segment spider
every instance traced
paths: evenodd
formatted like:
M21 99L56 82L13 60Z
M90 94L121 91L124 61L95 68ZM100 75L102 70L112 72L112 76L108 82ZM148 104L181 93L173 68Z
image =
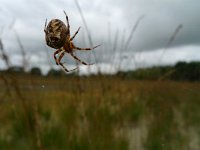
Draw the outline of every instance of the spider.
M97 45L97 46L90 48L81 48L74 45L73 40L78 33L80 29L80 26L78 29L72 37L70 37L70 29L69 20L67 15L65 11L64 10L65 17L66 15L67 27L61 20L57 19L53 19L47 24L47 18L46 20L44 29L45 35L46 44L50 47L56 49L57 49L54 53L54 57L56 64L61 66L66 72L72 71L78 69L76 68L72 70L69 70L65 67L61 61L61 60L65 54L66 53L70 54L71 56L79 62L85 65L91 65L93 64L89 64L81 60L76 56L75 56L73 52L76 50L92 50L101 45ZM60 52L60 55L57 59L56 55L59 54Z

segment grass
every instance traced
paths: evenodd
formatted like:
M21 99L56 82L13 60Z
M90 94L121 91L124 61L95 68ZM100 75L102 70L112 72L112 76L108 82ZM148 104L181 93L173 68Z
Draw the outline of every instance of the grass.
M13 148L17 150L27 149L70 150L108 150L118 150L139 149L156 150L199 149L200 129L200 113L199 109L200 99L200 87L199 83L180 82L168 81L157 82L153 81L140 81L120 78L115 76L111 77L81 77L80 80L76 77L60 77L62 78L46 77L30 76L17 76L19 87L25 100L25 104L22 103L13 89L11 91L11 95L6 97L1 101L0 108L0 149L12 150ZM0 94L5 92L3 90L4 83L0 81Z

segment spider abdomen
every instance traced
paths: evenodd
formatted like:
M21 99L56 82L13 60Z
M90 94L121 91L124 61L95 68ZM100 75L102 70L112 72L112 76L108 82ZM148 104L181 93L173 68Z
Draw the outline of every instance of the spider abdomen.
M45 37L47 45L53 48L59 49L59 48L63 47L66 42L67 38L67 29L66 25L60 20L58 19L54 19L50 21L47 26L46 31Z

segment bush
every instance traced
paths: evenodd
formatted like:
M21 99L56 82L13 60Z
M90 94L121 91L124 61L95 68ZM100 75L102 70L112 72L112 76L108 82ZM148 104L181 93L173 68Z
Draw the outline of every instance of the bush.
M31 69L30 74L35 75L42 75L41 70L39 68L35 67Z

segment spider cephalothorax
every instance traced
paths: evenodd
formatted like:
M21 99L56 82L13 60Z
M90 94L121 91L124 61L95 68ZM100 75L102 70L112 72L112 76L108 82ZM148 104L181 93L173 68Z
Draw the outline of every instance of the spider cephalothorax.
M54 19L49 22L47 26L47 21L46 19L44 31L45 33L45 38L47 45L55 49L57 49L54 53L54 58L56 62L57 65L61 65L66 72L69 72L61 62L60 62L65 53L69 53L73 58L85 65L91 65L82 61L72 53L75 50L91 50L101 45L99 45L92 48L80 48L75 46L72 41L79 31L80 29L80 27L72 37L70 37L70 27L68 17L65 12L67 23L67 27L61 20L57 19ZM57 53L58 54L61 53L58 59L56 57Z

